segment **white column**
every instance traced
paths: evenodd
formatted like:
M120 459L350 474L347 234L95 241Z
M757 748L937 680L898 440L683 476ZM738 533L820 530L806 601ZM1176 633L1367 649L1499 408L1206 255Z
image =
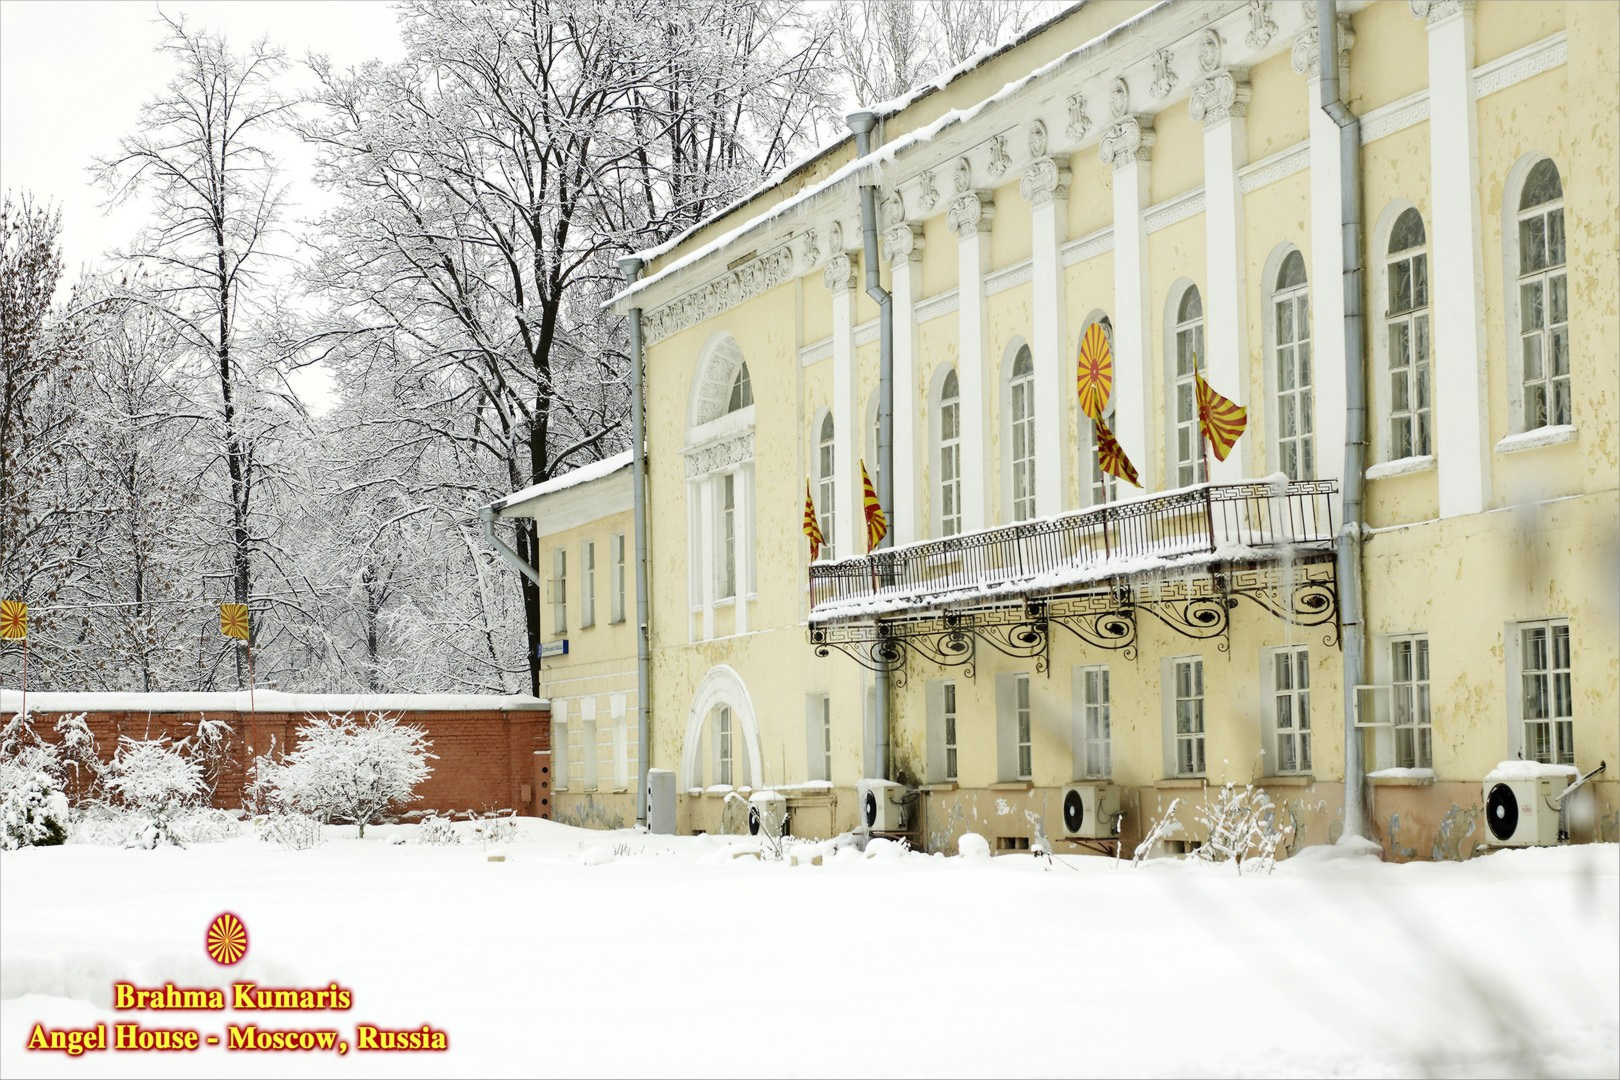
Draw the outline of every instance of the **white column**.
M749 567L751 550L752 488L750 469L740 468L734 473L733 486L734 501L733 554L735 573L735 621L734 632L740 634L748 631L748 617Z
M918 291L923 242L919 225L900 222L886 230L883 240L884 251L891 264L891 291L893 315L893 377L894 381L892 506L890 510L892 544L901 545L919 539L920 506L917 461L917 418L920 408L916 387L917 375L915 301Z
M957 371L961 404L961 456L963 505L962 530L969 533L985 528L991 520L986 472L988 420L985 289L989 255L989 227L995 212L991 192L965 191L952 202L948 212L948 222L958 238L958 299L959 341Z
M715 632L715 601L716 585L714 569L715 565L716 543L715 476L706 476L698 481L699 503L700 565L697 570L700 589L702 640L713 639Z
M1248 387L1245 300L1245 254L1242 197L1236 172L1246 161L1245 117L1251 89L1231 71L1216 71L1194 88L1189 107L1193 119L1204 124L1204 157L1206 252L1206 294L1205 373L1215 390L1253 408ZM1229 483L1242 479L1248 466L1259 474L1263 459L1246 459L1253 439L1243 439L1224 463L1211 458L1212 481Z
M1151 148L1155 138L1150 117L1125 115L1124 80L1116 80L1112 104L1116 117L1103 136L1100 153L1104 162L1113 164L1115 314L1114 319L1115 386L1116 402L1114 433L1136 469L1144 490L1154 490L1158 456L1151 441L1151 432L1163 429L1152 423L1152 361L1145 211L1148 200Z
M832 296L833 348L833 393L832 412L835 428L834 456L835 552L839 558L849 558L864 553L864 544L856 544L861 532L855 525L863 519L855 450L862 440L862 425L857 423L857 415L854 328L856 266L854 256L839 252L830 259L824 273L824 281Z
M1432 238L1430 284L1434 314L1431 376L1434 387L1445 386L1445 399L1434 412L1440 516L1480 513L1490 494L1486 365L1481 284L1483 280L1477 125L1472 72L1474 47L1472 3L1434 3L1428 10Z
M1310 190L1310 285L1316 478L1342 480L1346 426L1346 360L1344 338L1344 298L1339 127L1322 109L1316 26L1312 22L1296 42L1293 57L1295 69L1306 75L1308 86ZM1341 91L1348 87L1348 54L1353 38L1347 20L1341 19L1338 34L1341 62Z
M1070 491L1076 454L1065 450L1066 415L1074 392L1065 377L1073 368L1067 360L1065 308L1059 254L1067 226L1067 202L1070 174L1050 157L1039 157L1028 166L1020 183L1020 192L1032 207L1032 353L1034 364L1036 439L1036 514L1044 517L1062 512L1066 493ZM1031 134L1032 149L1046 150L1045 128L1038 119L1039 135Z

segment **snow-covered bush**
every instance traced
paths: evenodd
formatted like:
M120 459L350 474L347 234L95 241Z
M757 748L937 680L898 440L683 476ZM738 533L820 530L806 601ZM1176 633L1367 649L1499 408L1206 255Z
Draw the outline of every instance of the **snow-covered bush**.
M264 815L253 820L259 840L295 850L307 850L322 843L321 823L306 815L294 812L284 812Z
M241 822L233 811L204 806L200 806L184 813L175 818L171 824L172 831L177 840L185 844L218 842L237 836L241 830Z
M180 844L181 840L172 829L175 818L199 805L205 792L201 767L171 744L167 737L140 740L121 735L118 749L103 776L103 782L113 803L140 819L144 826L144 834L137 839L140 846L153 847L164 841Z
M176 745L176 750L196 763L202 777L206 799L211 801L216 790L221 776L228 770L232 760L232 746L235 732L230 723L222 719L210 719L203 715L192 733L181 739Z
M365 825L394 808L419 799L413 789L433 772L427 760L436 758L424 728L399 724L397 715L369 713L360 721L351 714L310 716L298 731L295 748L278 763L262 757L255 764L254 790L273 810L305 813L323 822L355 824L363 838Z
M417 839L420 844L439 846L455 845L461 843L461 835L455 828L453 822L450 818L436 814L430 814L422 820L418 830Z
M475 823L473 829L475 835L486 845L504 845L516 839L518 828L516 821L508 811L503 813L489 813L482 816Z
M17 753L0 760L0 847L9 850L30 846L47 846L61 844L66 838L70 822L68 803L62 786L59 763L48 747L28 746Z
M1250 784L1240 791L1231 783L1226 783L1214 800L1195 810L1195 818L1207 829L1208 839L1195 851L1196 858L1212 862L1231 862L1240 875L1247 865L1268 873L1274 868L1276 850L1292 832L1292 825L1279 825L1275 805L1266 793Z
M1161 841L1180 832L1182 827L1176 813L1179 806L1179 799L1173 799L1168 807L1152 825L1134 851L1132 859L1133 865L1140 865L1151 853L1154 847Z

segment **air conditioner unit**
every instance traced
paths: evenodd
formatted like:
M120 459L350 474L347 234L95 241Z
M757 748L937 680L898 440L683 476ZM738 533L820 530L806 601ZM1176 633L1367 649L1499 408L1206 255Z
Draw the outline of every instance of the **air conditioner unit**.
M1498 846L1555 845L1559 840L1559 798L1571 779L1562 772L1533 775L1514 775L1521 771L1500 767L1484 779L1483 790L1488 842ZM1503 765L1524 765L1520 761Z
M674 770L662 769L647 769L647 826L650 833L672 835L676 832L676 777Z
M787 803L785 798L775 791L766 791L754 794L750 799L748 818L748 830L751 835L757 836L764 835L767 839L777 840L784 834L787 818Z
M1099 782L1072 783L1064 788L1062 804L1062 835L1067 838L1086 839L1109 839L1117 836L1121 805L1120 789L1113 785Z
M878 779L862 779L857 782L857 803L859 810L859 826L869 831L899 831L905 828L905 816L904 798L906 790L902 785L890 781Z

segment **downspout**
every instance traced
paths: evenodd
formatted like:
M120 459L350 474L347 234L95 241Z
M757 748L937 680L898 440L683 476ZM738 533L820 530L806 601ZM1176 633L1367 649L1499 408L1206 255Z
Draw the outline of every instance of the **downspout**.
M894 528L893 412L894 402L893 356L893 309L891 294L881 286L876 217L876 184L864 184L860 186L865 292L878 305L880 357L877 451L878 455L878 499L890 517L890 535ZM875 738L877 755L877 779L889 779L890 680L888 671L881 667L876 674ZM870 154L870 136L878 118L873 112L862 110L849 115L845 119L854 134L857 158ZM879 546L890 546L891 540L887 535Z
M1345 838L1366 835L1365 783L1359 732L1355 725L1357 686L1365 682L1365 633L1363 621L1362 510L1366 441L1366 414L1360 158L1360 120L1341 100L1338 60L1337 10L1335 0L1317 0L1321 108L1338 125L1340 138L1341 226L1346 398L1342 525L1336 551L1343 666Z
M650 677L649 562L646 522L645 424L643 381L644 359L640 302L628 310L631 396L633 523L636 573L637 724L638 772L637 799L637 824L647 824L647 776L649 760ZM643 260L634 256L626 256L617 261L622 277L632 283L642 270Z

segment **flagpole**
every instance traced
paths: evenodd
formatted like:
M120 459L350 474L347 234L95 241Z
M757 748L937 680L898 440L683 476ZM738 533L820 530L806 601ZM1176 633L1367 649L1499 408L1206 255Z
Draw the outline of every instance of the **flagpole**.
M250 685L250 716L256 714L255 693L255 679L251 635L246 644Z
M27 684L28 639L25 632L23 642L21 684L21 691L22 697L21 712L25 722L28 715L26 706Z
M1195 375L1195 412L1198 422L1200 447L1205 476L1205 490L1204 499L1208 540L1212 552L1216 545L1212 511L1212 491L1211 486L1213 479L1209 462L1209 446L1208 441L1209 429L1206 425L1206 404L1200 399L1206 396L1198 392L1203 383L1199 366L1199 355L1194 351L1192 355Z

